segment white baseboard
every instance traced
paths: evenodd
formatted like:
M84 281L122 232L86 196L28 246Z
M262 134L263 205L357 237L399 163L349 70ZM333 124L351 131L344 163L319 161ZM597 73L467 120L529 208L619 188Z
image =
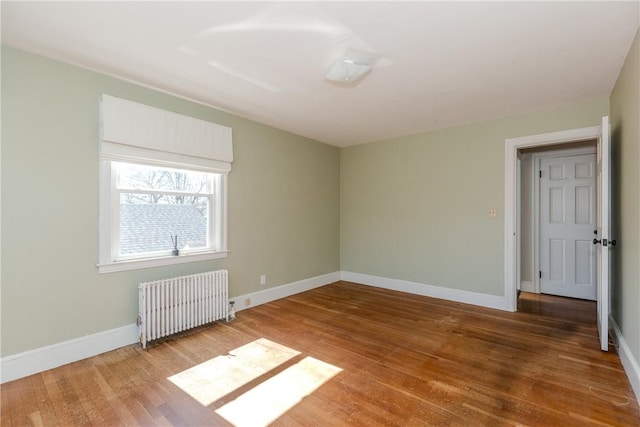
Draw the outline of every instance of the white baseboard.
M17 379L80 360L138 342L138 328L135 323L129 325L66 341L5 357L0 360L0 382L3 383Z
M536 293L535 289L534 284L533 282L525 281L521 281L520 284L520 290L524 292Z
M640 365L631 352L625 339L615 320L612 316L609 316L609 322L614 332L613 337L614 342L618 350L618 354L633 390L634 390L638 403L640 404Z
M404 292L458 302L508 311L506 302L504 297L478 293L467 291L441 287L414 282L350 272L346 271L342 271L340 276L342 280L358 283Z
M236 312L259 305L319 287L341 280L340 272L333 272L327 274L267 289L231 298L230 301L234 301L234 308ZM246 304L248 299L249 304Z
M90 357L138 342L138 328L136 324L132 324L106 331L105 331L13 355L0 359L0 384ZM340 271L327 274L229 299L236 302L235 307L236 311L251 307L335 282L340 280ZM248 298L252 302L246 307L244 302Z
M505 299L501 297L423 284L414 282L350 272L342 271L339 279L348 281L393 290L459 302L508 311ZM640 365L631 352L618 326L611 315L609 320L614 332L613 336L621 362L639 403L640 403ZM528 291L523 286L522 291Z
M342 271L327 274L232 298L238 311L319 287L342 280L399 291L502 310L507 310L504 297L490 295L428 285L420 283ZM0 384L90 357L138 342L138 328L135 323L121 327L74 339L9 356L0 359ZM614 338L622 364L640 404L640 366L635 359L614 319L610 316L610 322L614 331ZM249 305L243 304L247 298L251 301Z

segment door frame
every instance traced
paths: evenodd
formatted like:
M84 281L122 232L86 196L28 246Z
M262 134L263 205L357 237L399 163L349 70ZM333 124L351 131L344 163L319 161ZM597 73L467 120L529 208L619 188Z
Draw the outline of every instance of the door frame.
M562 148L552 149L548 151L533 153L532 158L533 165L532 172L534 175L532 180L533 186L532 191L533 197L532 210L532 226L533 254L532 265L534 274L532 283L534 293L541 293L540 279L538 275L534 275L536 271L540 271L540 239L541 235L540 216L540 201L541 201L539 173L542 159L583 155L597 155L597 141L594 141L592 146L577 148ZM521 188L517 188L518 193L522 191Z
M570 143L600 138L601 132L601 125L562 131L505 139L505 223L504 246L505 253L504 260L504 286L505 310L515 312L517 308L518 285L520 281L518 264L520 249L516 246L520 236L516 233L520 227L520 215L517 201L521 190L517 184L521 181L517 178L519 149L531 148Z

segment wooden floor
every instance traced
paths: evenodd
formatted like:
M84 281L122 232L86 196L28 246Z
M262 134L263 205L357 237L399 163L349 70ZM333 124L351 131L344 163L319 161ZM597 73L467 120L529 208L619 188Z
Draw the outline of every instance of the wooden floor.
M540 426L640 426L640 409L615 352L600 352L595 322L595 303L556 297L521 294L518 313L503 312L343 282L337 283L240 312L233 322L216 324L185 336L159 343L146 350L134 345L5 384L1 388L1 426L145 425L255 425L266 424L298 426L388 425L485 426L519 425Z

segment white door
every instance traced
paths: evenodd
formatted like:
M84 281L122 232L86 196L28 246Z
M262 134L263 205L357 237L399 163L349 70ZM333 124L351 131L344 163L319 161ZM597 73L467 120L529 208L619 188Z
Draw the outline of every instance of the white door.
M611 240L610 231L610 135L609 117L605 116L602 120L602 130L597 146L597 154L598 194L597 237L593 241L597 251L598 274L597 279L597 296L598 328L601 347L602 351L608 351L608 326L609 304L609 251L612 245L615 245L615 240Z
M542 293L592 300L597 299L596 258L596 249L593 244L594 232L596 228L596 156L591 154L541 159L540 172L540 289Z

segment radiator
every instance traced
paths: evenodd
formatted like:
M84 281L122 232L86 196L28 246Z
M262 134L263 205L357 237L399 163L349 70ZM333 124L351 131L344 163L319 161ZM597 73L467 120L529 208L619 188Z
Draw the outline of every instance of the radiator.
M139 286L139 341L144 349L150 341L222 319L228 320L228 272L224 270L214 271L142 283Z

